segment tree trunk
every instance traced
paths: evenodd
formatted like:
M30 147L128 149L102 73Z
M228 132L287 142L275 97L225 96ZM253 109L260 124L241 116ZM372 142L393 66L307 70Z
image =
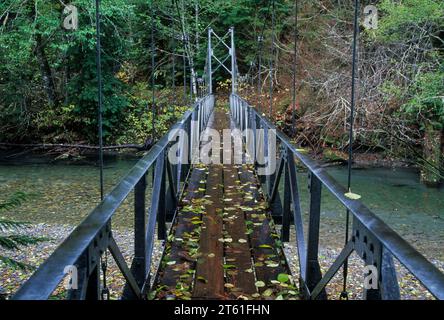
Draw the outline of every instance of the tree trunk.
M442 153L442 144L441 140L442 138L442 134L441 130L435 130L432 125L427 125L425 131L423 147L424 158L424 162L421 169L421 181L426 185L430 187L438 187L441 181L441 177Z
M53 106L56 102L56 94L55 87L50 66L45 53L42 38L38 32L35 37L36 37L36 55L41 73L42 77L43 85L47 95L49 105Z
M35 25L36 30L35 35L36 46L34 50L42 77L43 86L45 91L47 95L48 102L51 106L55 105L56 99L56 91L52 74L51 70L45 51L45 43L43 38L39 30L39 25ZM35 21L37 18L36 4L35 0L27 2L28 7L30 11L29 18L31 21Z

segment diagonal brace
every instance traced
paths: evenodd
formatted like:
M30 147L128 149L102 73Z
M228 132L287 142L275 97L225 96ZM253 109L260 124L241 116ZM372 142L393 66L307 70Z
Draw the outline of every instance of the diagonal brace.
M335 261L331 266L324 276L319 282L313 290L310 296L310 299L314 300L325 287L334 276L350 255L353 252L354 248L354 243L350 240L343 249L338 257Z
M133 275L128 267L124 258L114 238L114 237L111 236L110 242L108 247L110 252L119 268L126 280L130 288L136 297L142 298L141 297L141 291Z

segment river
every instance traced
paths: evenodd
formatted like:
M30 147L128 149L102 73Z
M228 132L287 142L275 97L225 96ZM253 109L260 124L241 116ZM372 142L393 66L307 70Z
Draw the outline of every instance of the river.
M13 160L0 162L0 200L4 200L14 192L19 191L33 194L21 207L1 215L20 221L55 224L76 225L95 207L99 199L98 168L92 159L80 162L56 161L49 162L40 158L26 157L26 161ZM383 168L353 170L352 191L361 195L364 203L394 229L428 257L444 261L444 198L444 188L434 189L423 186L419 181L419 174L415 169L407 168L393 169ZM327 233L323 238L323 242L342 241L341 234L345 219L345 210L328 192L323 191L321 233ZM105 188L108 192L128 171L137 161L136 157L113 156L105 158ZM130 198L119 211L113 221L114 227L126 229L132 227L132 203ZM302 202L301 203L305 218L307 217L308 197L306 173L301 171L298 175ZM346 167L334 167L327 169L341 184L346 184L347 172Z

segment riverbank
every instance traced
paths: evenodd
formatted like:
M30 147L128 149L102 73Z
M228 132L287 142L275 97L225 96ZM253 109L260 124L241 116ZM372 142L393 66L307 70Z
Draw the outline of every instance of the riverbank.
M418 166L412 160L396 157L392 157L383 152L354 152L353 157L353 168L417 168ZM310 155L315 158L326 166L348 165L348 153L338 150L326 148L319 155L309 151Z
M52 162L56 161L63 162L74 162L81 163L85 161L89 161L98 157L98 147L94 146L85 146L73 144L65 145L37 144L33 147L29 145L2 144L0 142L0 163L19 161L27 157L34 159L42 159L42 161ZM353 156L353 165L357 168L403 168L408 167L417 168L416 164L410 160L401 158L392 157L383 152L355 152ZM106 157L140 157L147 151L152 143L150 140L144 145L134 145L112 146L105 147L104 153ZM347 164L348 154L343 151L327 148L320 153L314 153L313 150L307 149L306 152L313 158L318 160L326 166L334 166Z

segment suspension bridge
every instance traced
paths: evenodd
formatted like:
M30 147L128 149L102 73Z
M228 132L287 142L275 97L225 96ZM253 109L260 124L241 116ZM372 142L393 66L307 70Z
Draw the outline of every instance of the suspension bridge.
M395 258L437 299L444 299L444 274L361 202L346 194L350 191L332 178L318 163L302 152L267 118L238 94L238 73L235 45L234 28L221 38L211 28L208 32L208 51L202 95L175 125L152 147L89 215L66 239L19 290L13 298L19 300L48 300L66 277L70 277L70 286L67 291L67 298L78 300L97 300L110 298L107 288L107 267L104 257L110 253L126 281L122 294L123 299L275 299L283 286L292 289L287 292L294 299L327 299L326 286L341 269L346 281L348 257L355 252L374 277L372 287L363 289L363 299L400 299L400 291L394 263ZM341 252L325 273L321 273L319 247L322 197L329 192L347 211L346 240ZM132 192L134 196L134 255L128 265L113 235L113 217ZM213 73L222 67L231 75L232 85L228 109L216 103L216 96L213 91ZM281 244L290 241L290 227L295 229L299 272L295 274L289 266ZM309 216L305 220L301 211L301 188L308 188ZM153 258L153 249L156 237L164 243L160 262ZM302 168L308 175L308 186L300 184L297 173ZM225 47L228 55L224 58L217 57L213 48L218 45ZM229 138L220 143L215 137L223 135L224 130L229 129ZM201 162L202 150L206 150L211 162ZM347 298L347 289L345 281L341 298ZM151 192L146 191L149 179L152 184Z

